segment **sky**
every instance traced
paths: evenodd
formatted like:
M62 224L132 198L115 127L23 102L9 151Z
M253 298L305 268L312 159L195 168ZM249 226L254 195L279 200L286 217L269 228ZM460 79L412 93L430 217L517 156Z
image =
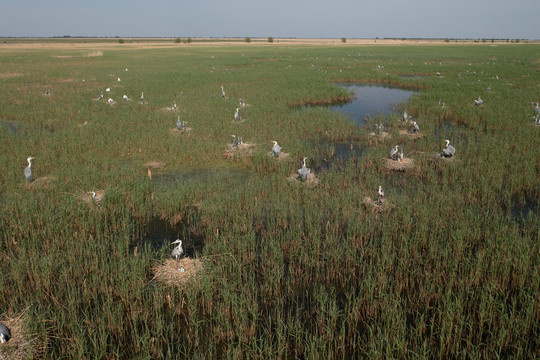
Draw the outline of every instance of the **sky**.
M465 38L540 39L540 0L384 0L276 0L270 1L248 0L75 0L0 0L0 37L41 37L64 36L113 37L251 37L342 38Z

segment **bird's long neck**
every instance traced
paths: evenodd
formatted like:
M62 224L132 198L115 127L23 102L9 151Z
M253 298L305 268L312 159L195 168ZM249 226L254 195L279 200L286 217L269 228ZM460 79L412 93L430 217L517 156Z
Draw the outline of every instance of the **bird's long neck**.
M31 165L31 159L27 159L29 166L28 166L30 169Z

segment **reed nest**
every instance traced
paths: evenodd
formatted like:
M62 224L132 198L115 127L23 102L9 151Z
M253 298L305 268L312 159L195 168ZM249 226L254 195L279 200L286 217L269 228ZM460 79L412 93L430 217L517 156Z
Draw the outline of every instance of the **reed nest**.
M159 162L155 161L152 161L145 164L144 165L145 169L146 168L160 169L166 166L166 164L164 163Z
M309 188L317 186L319 184L319 180L316 175L312 172L307 176L307 177L305 181L301 180L298 174L293 174L286 178L290 183L297 184L304 184Z
M0 317L0 321L10 330L11 338L7 343L0 343L0 360L14 360L35 358L39 358L42 348L38 345L37 338L29 333L25 323L25 311L24 311L12 317Z
M81 196L81 200L87 204L90 205L97 204L103 199L104 195L104 190L94 190L96 194L96 200L94 200L93 201L92 196L90 193L86 193Z
M411 139L415 139L423 137L423 135L420 131L420 133L413 133L407 130L400 130L399 133L400 135L405 136Z
M378 133L378 134L374 132L370 132L369 135L371 136L375 136L381 139L386 139L386 138L390 139L392 137L390 133L386 132L382 132Z
M441 153L436 153L432 155L431 161L436 162L445 162L450 163L454 162L455 156L451 157L446 157L442 155L442 151Z
M236 154L243 156L252 156L252 152L256 144L244 143L236 146L236 147L232 146L232 144L228 146L228 148L224 151L223 156L224 158L229 159L233 158Z
M182 134L189 134L192 130L193 129L189 127L185 127L187 128L183 130L179 130L176 128L171 128L170 131L172 135L177 136L181 135Z
M277 159L280 161L282 161L288 158L291 155L288 153L280 152L280 154L278 158ZM274 158L276 158L274 155L272 151L270 151L269 153L268 151L268 155Z
M154 280L170 285L181 287L194 278L200 277L203 269L203 260L200 258L184 258L179 260L169 259L157 265L153 268Z
M401 171L405 171L414 167L414 163L413 159L404 157L404 158L399 161L386 158L385 159L385 167L390 170Z
M30 189L48 189L52 181L56 180L56 177L52 176L46 176L44 177L40 177L29 183L25 183L25 186Z
M385 199L382 199L381 202L372 200L372 199L368 197L364 197L362 201L362 205L368 210L376 212L381 212L387 209L391 209L395 207L395 205L390 203Z
M180 111L178 107L177 108L169 107L165 107L161 109L162 111L167 112L175 112L175 113Z

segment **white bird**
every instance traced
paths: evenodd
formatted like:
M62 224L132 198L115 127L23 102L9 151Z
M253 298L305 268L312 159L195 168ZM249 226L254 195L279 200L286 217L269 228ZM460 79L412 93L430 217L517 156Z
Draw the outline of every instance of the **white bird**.
M298 173L301 179L305 181L310 173L311 171L310 169L306 167L306 157L303 158L302 166L299 170L298 168Z
M379 185L378 190L378 203L381 204L382 204L384 197L384 192L382 188L383 187Z
M474 100L475 105L478 106L482 105L483 103L483 101L480 96L479 96L477 100Z
M106 92L111 92L111 88L110 87L106 89Z
M239 114L239 108L236 108L236 110L234 116L234 120L237 121L241 120L241 118Z
M177 240L171 243L171 245L174 244L178 244L172 251L171 256L172 254L172 257L176 258L176 260L183 255L184 251L182 247L182 240L178 239Z
M408 119L408 115L406 111L403 113L402 121L407 121Z
M441 156L449 158L454 156L455 152L455 148L451 145L450 144L450 140L446 139L448 140L445 140L446 144L446 146L443 150L443 152L441 155Z
M144 92L142 92L140 98L141 103L144 103L145 101L144 96Z
M111 98L109 98L107 102L108 102L109 105L114 105L117 103Z
M91 194L91 197L93 201L97 202L101 200L100 196L98 196L94 190L90 191L89 194Z
M274 155L275 156L279 158L281 150L281 148L278 144L277 141L272 141L273 144L272 151Z
M103 100L104 98L104 94L102 93L98 96L97 100L100 101L98 100Z
M25 168L24 173L25 176L27 181L30 182L32 181L32 177L31 160L35 159L35 157L29 157L27 158L28 164L29 165Z
M395 147L390 150L388 157L390 159L395 160L395 158L398 152L399 147L397 144Z
M418 133L420 132L419 127L415 121L413 121L413 127L411 131L414 133Z
M117 82L121 82L121 80L118 76L117 81Z
M127 95L123 95L123 100L128 101L130 100Z
M128 68L125 68L126 73L128 70Z
M222 96L221 94L222 98L225 98L225 93L224 88L225 87L221 86Z
M540 114L540 110L539 103L536 103L535 109L536 113Z
M11 338L11 334L9 328L2 323L0 321L0 343L4 343L8 342Z

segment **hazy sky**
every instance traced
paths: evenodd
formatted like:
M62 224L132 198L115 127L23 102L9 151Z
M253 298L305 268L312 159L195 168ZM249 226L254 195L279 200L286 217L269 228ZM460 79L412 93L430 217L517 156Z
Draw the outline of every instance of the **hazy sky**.
M540 39L540 0L371 0L277 0L271 1L249 0L129 0L0 0L0 36L35 36L44 37L69 35L73 36L198 37L289 37L368 38L381 37L500 38Z

